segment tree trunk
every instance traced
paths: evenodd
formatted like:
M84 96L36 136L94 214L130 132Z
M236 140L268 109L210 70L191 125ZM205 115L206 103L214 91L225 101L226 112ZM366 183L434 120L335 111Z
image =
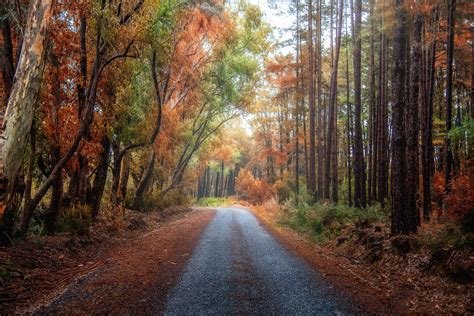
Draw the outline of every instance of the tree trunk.
M347 114L346 124L347 136L346 134L347 140L347 170L348 192L348 205L352 207L352 173L351 158L352 146L351 129L352 131L351 122L352 112L350 100L350 92L349 69L349 45L348 36L349 36L347 28L347 20L346 22L346 101L347 111L346 116Z
M393 94L392 119L392 159L391 168L392 174L391 178L392 206L391 212L392 216L392 223L391 228L392 234L405 233L412 231L412 226L409 222L409 218L407 210L406 199L407 192L406 183L407 170L406 165L406 149L405 122L406 100L405 96L406 64L406 46L407 28L406 21L407 17L404 5L403 0L396 0L395 5L395 12L396 24L394 28L394 32L393 61L394 59L392 84Z
M355 8L354 39L354 51L353 55L354 73L354 89L355 93L354 116L354 127L355 131L354 140L355 149L354 156L354 174L355 182L354 205L360 208L365 208L366 204L366 177L363 147L363 140L361 120L361 106L362 108L361 99L361 27L362 5L362 0L355 0Z
M121 203L125 201L126 200L127 188L129 178L130 170L130 155L125 153L122 163L120 178L119 191L119 202Z
M295 108L294 112L295 120L294 132L295 152L295 179L296 207L299 203L300 189L299 175L300 171L299 148L299 125L300 105L301 91L300 86L302 83L302 78L300 78L300 29L299 0L296 0L296 15L297 13L296 22L297 23L296 30L296 62L298 65L296 68L296 76L297 84L295 95Z
M3 18L1 22L0 20L2 30L3 38L3 51L1 56L2 68L2 72L4 91L4 105L7 106L9 97L13 84L14 73L13 44L11 33L11 29L9 21L7 18ZM3 9L1 12L6 14Z
M34 0L30 5L21 54L15 75L15 81L12 88L3 120L0 135L0 175L2 185L0 189L0 218L8 203L9 195L13 190L13 186L21 164L27 138L30 131L34 113L33 109L42 80L46 54L50 19L54 5L54 0Z
M369 177L368 186L368 201L371 205L374 199L375 200L377 189L377 150L376 152L377 144L377 135L378 131L377 126L377 120L376 97L375 93L376 89L375 82L375 59L374 36L374 7L375 5L373 0L369 1L370 11L370 60L369 83L369 159L369 167L368 173Z
M146 191L149 187L153 173L156 156L156 155L153 149L152 151L142 178L136 190L134 197L133 208L138 209L143 199L143 196Z
M323 197L324 185L324 181L323 177L324 171L324 154L325 150L324 137L324 132L323 121L326 121L323 117L322 90L322 46L321 42L322 36L322 14L321 1L323 0L318 0L318 5L317 9L318 13L317 28L317 56L316 60L317 70L317 111L318 109L317 118L317 128L318 142L317 146L318 154L317 167L318 173L317 184L318 186L317 195L318 199Z
M447 134L445 142L445 181L446 193L449 193L451 184L451 177L453 158L449 133L452 127L452 99L453 77L453 70L454 36L455 20L456 0L448 0L448 31L447 54L446 79L446 134Z
M316 183L315 174L316 166L315 157L316 153L315 148L315 102L314 79L314 64L313 37L313 5L312 0L309 0L308 5L308 58L309 80L309 149L309 194L314 195L316 191Z
M471 92L470 96L471 102L470 106L471 118L473 118L474 120L474 26L472 26L471 29Z
M337 155L336 132L337 126L335 125L337 116L336 109L337 87L337 80L341 40L343 13L343 6L344 8L343 0L339 0L339 11L338 23L336 33L336 46L334 60L332 65L332 69L330 83L329 109L328 126L328 135L326 148L325 169L324 194L325 199L330 199L330 189L331 169L333 169L333 176L335 178L332 182L332 194L331 199L333 202L337 202L338 193L337 182L337 174L334 174L337 170ZM335 168L330 163L335 164Z
M423 23L423 17L420 15L416 15L413 26L413 38L411 62L411 67L409 103L407 107L406 118L407 155L406 160L407 165L406 188L406 204L410 225L419 225L420 221L417 204L419 176L419 152L418 148L419 138L418 110L420 103L420 94L421 82L420 78L421 68L421 60L422 48L421 35ZM415 231L417 227L409 227L410 231Z
M23 211L21 215L22 216L20 224L20 231L26 231L32 215L27 212L28 205L31 200L32 187L33 179L33 174L36 161L36 129L33 122L30 133L30 147L28 169L26 183L24 195L24 200Z
M90 198L88 199L88 203L91 208L93 218L96 218L98 214L105 186L107 177L107 171L109 159L110 142L108 136L103 136L101 143L103 150L99 157L99 161L93 183Z

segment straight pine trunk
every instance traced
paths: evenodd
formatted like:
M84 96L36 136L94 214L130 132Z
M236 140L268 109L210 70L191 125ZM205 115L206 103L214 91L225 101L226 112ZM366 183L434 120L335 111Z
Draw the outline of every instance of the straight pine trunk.
M363 140L361 118L362 105L361 96L361 29L362 7L362 0L355 0L354 25L354 51L353 55L354 61L354 92L355 96L354 113L354 127L355 131L354 140L355 149L354 156L354 171L355 183L354 206L361 208L366 208L366 175L363 148Z

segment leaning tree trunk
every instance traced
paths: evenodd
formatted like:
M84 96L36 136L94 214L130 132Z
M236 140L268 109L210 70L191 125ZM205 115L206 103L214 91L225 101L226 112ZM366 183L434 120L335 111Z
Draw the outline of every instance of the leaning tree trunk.
M154 167L156 156L155 152L153 149L149 159L149 160L142 179L139 184L135 193L134 197L133 208L138 209L143 199L144 194L149 187L153 174Z
M0 215L1 218L7 206L14 183L22 162L22 158L34 115L34 106L41 83L45 61L49 24L55 0L34 0L30 5L21 54L15 75L15 81L8 102L7 108L3 120L0 135Z

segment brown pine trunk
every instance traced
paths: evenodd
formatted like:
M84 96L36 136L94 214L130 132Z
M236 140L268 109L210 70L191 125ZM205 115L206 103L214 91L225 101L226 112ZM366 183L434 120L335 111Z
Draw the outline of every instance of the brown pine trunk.
M308 64L309 86L308 90L309 94L309 177L308 181L309 183L309 194L314 195L316 192L316 181L315 176L316 166L315 157L316 153L315 146L315 102L314 79L314 65L313 34L313 4L312 0L309 0L308 5Z
M355 182L354 205L360 208L366 208L366 177L363 147L363 140L361 120L361 112L362 108L361 95L361 28L362 6L362 0L355 0L354 25L354 50L353 54L354 62L354 89L355 93L354 116L354 127L355 131L354 140L355 147L354 158L354 176Z
M327 199L331 198L332 202L337 202L338 197L337 178L337 148L336 139L337 135L336 130L336 124L335 126L337 115L336 105L337 91L337 81L341 39L342 28L343 0L339 0L339 13L338 24L336 32L336 47L330 82L330 91L328 109L329 107L328 128L327 148L325 162L324 198ZM331 170L332 169L332 194L330 198L330 190Z
M417 201L419 188L418 181L419 183L419 149L418 151L419 135L418 110L420 103L420 98L421 82L420 78L421 68L421 59L422 49L421 34L423 23L423 17L420 15L416 15L413 26L413 38L411 62L411 67L409 103L407 107L406 118L407 125L406 126L407 150L406 163L407 163L406 190L406 206L408 214L410 218L409 223L416 226L411 226L409 231L415 231L420 222L419 213L417 205Z
M388 125L387 121L388 116L387 105L387 72L388 64L386 56L387 44L386 35L384 31L381 31L380 37L379 60L379 83L378 110L378 122L377 161L377 192L377 201L384 207L385 200L388 195L388 149L388 131L387 127ZM384 25L383 12L382 13L380 29L383 29Z
M300 86L302 83L302 78L300 78L300 48L300 26L299 22L300 18L299 13L299 0L296 0L296 15L297 13L296 22L297 23L296 30L296 62L298 65L296 68L296 79L295 106L294 114L295 118L294 134L295 152L295 186L296 200L295 202L298 207L299 202L300 190L299 174L300 170L299 147L299 125L300 105L301 91Z
M375 93L376 89L375 82L375 66L374 29L374 7L375 5L373 0L369 2L370 10L370 55L369 88L369 158L368 156L369 162L368 173L369 177L368 186L368 201L371 205L375 199L377 190L377 180L376 176L377 172L377 132L378 134L377 125L377 120L376 97Z
M317 167L318 173L317 186L317 196L319 199L323 197L324 185L323 172L324 174L324 155L325 151L324 136L324 130L323 123L325 120L323 117L322 90L322 44L321 46L322 31L321 27L322 23L321 18L322 18L321 1L323 0L318 0L318 4L317 11L318 9L317 32L317 56L316 60L317 70L316 68L317 76L317 128L318 142L317 146L318 154Z
M474 120L474 26L472 26L471 29L471 92L470 96L471 102L470 106L471 118L473 118Z
M446 79L446 134L447 134L445 142L445 175L446 193L449 193L451 184L451 175L452 171L453 157L449 135L448 135L452 127L452 106L453 72L454 36L455 20L456 0L448 0L448 31L447 54Z
M392 220L391 230L392 234L407 233L413 231L410 222L407 210L406 199L407 194L406 181L407 174L406 161L407 144L405 132L405 123L406 101L405 96L406 64L406 49L407 27L406 23L407 15L404 6L403 0L396 0L395 15L396 20L394 30L393 61L393 74L392 87L393 91L392 122L392 145L391 182L392 204L391 208Z

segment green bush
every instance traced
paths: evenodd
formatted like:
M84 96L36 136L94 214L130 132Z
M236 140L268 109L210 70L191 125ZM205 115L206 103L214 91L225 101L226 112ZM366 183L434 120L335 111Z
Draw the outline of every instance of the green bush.
M180 190L171 190L165 193L159 192L148 193L144 195L143 200L138 207L138 211L152 211L156 210L158 211L162 211L169 207L176 206L186 206L191 204L191 199L188 194L185 193Z
M58 224L58 231L69 232L75 233L81 235L86 235L89 231L89 227L93 220L92 213L90 207L86 206L79 205L67 210L60 218Z
M194 204L199 206L210 207L228 206L233 203L232 202L229 198L223 197L207 197L196 200Z
M307 233L315 240L320 241L332 240L336 238L340 235L343 228L349 225L355 225L363 222L369 224L387 221L387 217L378 205L373 206L366 209L360 209L349 207L345 205L327 204L319 204L309 205L305 202L301 203L296 210L292 205L290 200L284 206L287 211L280 220L280 224L290 227L300 232Z

